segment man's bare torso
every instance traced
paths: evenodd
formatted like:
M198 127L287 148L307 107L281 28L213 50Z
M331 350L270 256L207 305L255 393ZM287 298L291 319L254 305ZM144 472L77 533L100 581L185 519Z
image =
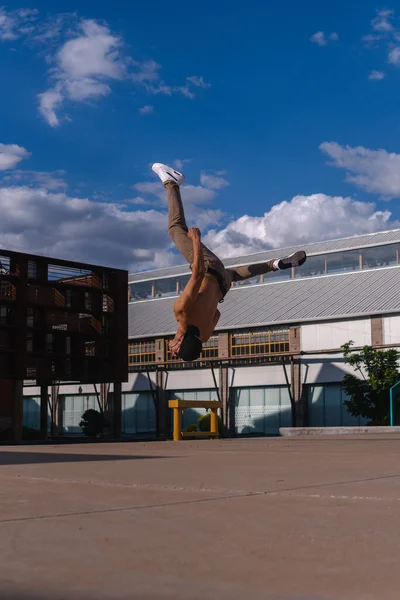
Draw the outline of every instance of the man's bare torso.
M176 319L180 326L185 329L188 324L198 326L200 333L200 338L204 343L211 337L220 314L218 310L218 304L222 297L222 293L218 281L214 275L206 273L203 279L195 301L188 308L181 310L179 308L179 299L175 302L174 311Z

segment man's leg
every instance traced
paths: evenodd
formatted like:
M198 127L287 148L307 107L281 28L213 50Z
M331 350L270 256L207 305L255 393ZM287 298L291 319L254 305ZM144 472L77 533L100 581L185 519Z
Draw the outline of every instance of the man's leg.
M167 194L168 206L168 232L175 245L184 258L192 265L193 260L193 247L192 240L188 238L188 228L185 219L184 211L179 187L175 182L167 181L164 185ZM203 251L205 262L207 262L215 268L220 265L223 266L219 258L206 247L202 244Z
M273 271L284 270L289 268L301 266L306 261L306 253L303 251L298 251L289 256L278 259L273 259L264 263L260 263L251 265L236 267L226 270L232 272L232 281L240 281Z

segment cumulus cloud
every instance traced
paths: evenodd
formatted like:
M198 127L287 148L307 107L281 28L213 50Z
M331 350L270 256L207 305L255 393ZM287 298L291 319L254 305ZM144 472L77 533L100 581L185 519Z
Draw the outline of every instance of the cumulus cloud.
M332 239L385 230L400 226L400 221L391 220L390 211L375 211L375 204L356 201L348 197L334 197L323 194L315 194L308 196L296 196L290 201L285 201L274 206L262 216L256 217L245 215L234 221L220 231L212 230L206 235L204 241L221 257L235 257L265 250L309 243L322 240Z
M0 5L0 41L13 41L30 31L32 25L36 20L38 13L37 9L20 9L9 11L4 7Z
M165 212L153 210L143 210L130 211L126 205L94 202L89 199L70 196L64 192L51 191L44 187L19 186L0 186L0 210L2 217L0 224L0 246L14 249L64 258L124 267L139 267L143 261L139 252L143 251L147 265L159 255L167 251L171 245L167 232L167 220Z
M187 81L196 87L207 88L211 87L210 83L205 82L203 76L189 76L188 78L187 76Z
M216 192L201 185L186 184L181 186L181 193L185 203L196 204L201 204L208 203L216 198ZM164 187L160 180L153 182L139 182L134 184L133 188L142 194L155 196L166 203L166 195Z
M4 171L9 169L13 169L18 163L24 159L29 157L30 153L24 148L16 144L6 144L0 143L0 171Z
M51 73L55 84L39 96L39 109L42 115L53 128L59 125L58 110L66 98L75 101L82 101L108 95L111 90L108 83L111 80L122 80L126 75L127 62L120 52L122 41L118 36L112 34L109 28L93 20L82 20L79 25L77 34L71 39L64 43L57 53L55 59L55 66Z
M400 47L396 46L389 51L388 58L388 62L393 65L395 66L399 66L400 64Z
M328 41L337 41L339 37L337 33L333 32L326 37L324 32L322 31L318 31L311 36L310 39L311 42L315 43L320 46L326 46L328 43Z
M192 159L176 159L173 161L173 165L177 170L182 171L182 168L183 170L185 164L190 163L190 160Z
M216 190L220 189L229 185L229 181L228 181L223 177L217 174L208 174L204 172L201 172L200 181L203 186L208 189L212 190Z
M61 121L60 112L66 101L79 102L94 101L110 94L114 83L119 81L132 82L148 94L169 96L179 94L191 99L195 98L195 89L211 87L202 76L192 76L184 78L184 83L172 85L163 81L160 74L161 65L152 59L139 60L127 55L125 45L121 35L112 32L107 23L91 19L82 19L75 13L61 13L39 20L37 9L24 9L8 11L0 6L0 41L7 42L20 38L36 51L51 65L48 72L49 80L47 88L37 96L39 112L51 127L58 127Z
M394 15L394 10L383 9L381 10L377 10L377 16L371 21L371 25L373 30L381 32L388 32L393 30L393 26L391 20Z
M3 182L5 182L9 185L27 185L33 187L40 187L49 190L64 190L68 187L65 178L66 172L62 170L59 170L51 172L44 172L29 170L14 170L3 177Z
M341 146L335 142L325 142L320 145L320 149L332 159L331 166L347 169L346 180L362 188L371 193L375 193L380 194L388 198L400 197L400 155L395 153L390 153L383 149L371 150L361 146L357 147Z
M145 105L139 109L139 112L142 116L152 114L154 110L154 106L149 105Z
M385 76L385 74L381 71L374 70L370 72L368 79L373 80L383 80Z

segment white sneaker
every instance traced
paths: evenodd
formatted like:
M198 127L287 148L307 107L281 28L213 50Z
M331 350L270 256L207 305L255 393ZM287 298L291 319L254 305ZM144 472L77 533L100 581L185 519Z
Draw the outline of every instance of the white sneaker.
M154 163L152 166L152 170L158 175L163 183L170 181L175 183L180 186L184 182L185 178L183 174L169 166L161 163Z
M276 270L284 270L293 267L298 267L305 263L307 257L305 251L298 251L288 256L278 259L274 261L273 266Z

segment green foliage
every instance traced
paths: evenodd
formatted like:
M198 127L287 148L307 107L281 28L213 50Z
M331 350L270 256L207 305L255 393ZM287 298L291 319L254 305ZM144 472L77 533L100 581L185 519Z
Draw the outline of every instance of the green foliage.
M191 424L186 428L186 432L197 432L197 425L195 424Z
M343 381L343 389L349 399L344 402L348 410L353 416L367 418L369 425L389 425L389 418L390 388L398 382L400 378L399 366L397 362L400 357L400 353L395 349L381 350L376 350L369 346L365 346L359 353L351 349L355 342L351 341L342 346L345 363L353 367L359 377L352 374L345 374Z
M212 413L208 412L206 414L201 416L199 419L198 423L198 427L199 431L210 431L210 424L211 414ZM220 417L218 415L218 426L219 436L221 437L225 437L225 430L224 426Z
M88 409L82 416L82 420L79 424L84 434L89 437L98 437L103 431L104 427L108 426L108 423L103 414L96 410L92 409Z

